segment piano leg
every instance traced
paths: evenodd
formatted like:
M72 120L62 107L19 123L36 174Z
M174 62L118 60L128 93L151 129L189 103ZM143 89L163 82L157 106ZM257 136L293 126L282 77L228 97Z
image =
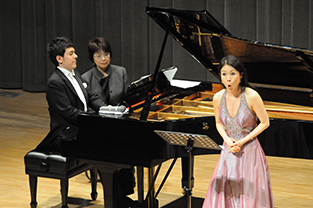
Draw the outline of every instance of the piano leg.
M194 165L193 167L194 161L194 157L183 157L181 158L182 176L182 188L185 195L184 187L194 188L194 180L193 173ZM191 183L191 184L188 183L192 182ZM190 164L191 161L191 166Z
M30 202L31 208L36 208L37 206L36 195L37 197L37 180L38 182L37 176L33 175L30 175L29 173L29 181L31 192L31 204Z
M158 208L158 202L156 198L155 197L155 191L153 177L154 179L154 168L152 167L153 168L148 168L148 180L149 186L152 186L150 191L150 196L148 196L148 207L151 208ZM152 184L154 185L151 185Z
M96 200L98 195L97 190L97 180L98 172L96 168L97 167L93 167L90 171L90 175L92 186L91 198L95 201Z
M120 208L117 203L119 199L119 197L114 192L114 179L113 175L116 170L124 168L130 168L133 166L127 165L97 161L87 160L84 162L94 165L98 170L98 171L103 188L104 203L104 207L107 208Z
M137 166L137 182L138 198L138 202L139 204L143 204L144 196L144 180L143 182L144 175L144 171L142 166Z
M137 206L143 208L158 208L158 202L156 198L155 197L155 191L153 179L154 177L154 168L148 168L148 181L150 193L144 201L144 172L143 167L141 167L137 166L137 182L138 198L138 202ZM151 187L151 191L150 189Z
M192 197L193 179L194 156L192 152L189 152L189 157L185 157L181 158L182 162L182 172L185 179L182 184L183 186L184 196L164 206L161 207L164 208L175 208L179 207L192 208L198 207L197 208L203 207L202 206L204 199L202 198L196 197Z
M194 156L193 156L191 151L189 152L188 163L188 170L189 168L188 177L188 184L185 188L184 186L184 191L187 197L187 205L186 203L187 208L191 208L192 202L191 203L192 187L193 189L192 184L192 179L193 169L194 159L193 161Z

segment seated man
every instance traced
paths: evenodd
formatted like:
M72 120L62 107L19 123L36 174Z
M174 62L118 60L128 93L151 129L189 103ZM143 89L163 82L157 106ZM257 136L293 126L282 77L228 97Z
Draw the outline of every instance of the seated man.
M87 92L82 83L82 79L78 71L75 71L78 56L75 52L74 46L70 40L64 37L57 37L48 44L48 50L49 58L56 67L53 73L48 80L46 94L46 98L48 103L50 116L50 132L42 142L38 145L36 149L42 151L58 151L60 147L60 143L63 138L69 140L76 137L78 133L78 115L83 112L97 112L101 106L106 104L94 93ZM88 106L92 108L91 110Z

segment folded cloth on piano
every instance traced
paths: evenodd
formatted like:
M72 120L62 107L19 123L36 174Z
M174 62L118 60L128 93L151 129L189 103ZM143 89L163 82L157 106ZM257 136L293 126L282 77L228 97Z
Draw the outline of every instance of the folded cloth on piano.
M128 114L129 111L127 107L126 109L126 106L120 105L122 106L113 106L110 105L106 106L101 106L99 110L99 115L104 116L113 116L120 117L124 115Z

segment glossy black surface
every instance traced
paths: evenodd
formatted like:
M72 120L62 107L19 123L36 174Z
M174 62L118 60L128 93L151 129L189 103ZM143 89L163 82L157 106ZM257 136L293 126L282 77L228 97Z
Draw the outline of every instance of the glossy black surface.
M227 55L236 55L241 61L247 69L250 83L254 83L256 88L264 99L267 100L313 106L312 96L313 80L313 52L312 50L286 46L270 44L248 40L234 36L229 32L207 11L193 11L147 7L146 12L151 18L165 30L170 32L173 38L197 60L218 78L218 65L221 59Z
M68 156L74 156L79 158L116 163L133 165L137 166L152 167L162 162L171 158L188 156L184 147L170 145L155 133L154 130L163 130L207 135L213 139L217 144L222 144L222 140L216 131L214 117L207 117L187 119L183 119L175 121L154 122L134 120L127 118L114 118L89 115L79 115L79 135L76 140L69 142L64 142L62 153ZM202 154L218 154L220 151L194 148L193 152L195 155ZM202 129L204 125L208 125L210 128L206 130Z

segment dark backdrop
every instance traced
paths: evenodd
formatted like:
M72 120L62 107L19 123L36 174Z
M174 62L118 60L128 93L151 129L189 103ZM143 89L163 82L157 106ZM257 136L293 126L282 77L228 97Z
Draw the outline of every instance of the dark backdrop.
M146 6L150 6L194 10L207 10L234 35L242 38L269 43L312 49L313 45L313 5L312 0L179 0L54 0L0 0L0 88L21 89L28 91L45 91L46 81L54 69L47 56L46 47L47 43L56 36L65 36L71 39L74 43L79 56L77 69L82 73L92 67L87 55L87 44L89 40L97 36L103 36L110 42L113 52L112 63L125 66L128 71L130 82L154 71L155 66L165 32L153 21L144 12ZM202 65L197 62L180 46L169 37L166 47L161 67L178 66L179 71L176 77L183 79L217 81Z

